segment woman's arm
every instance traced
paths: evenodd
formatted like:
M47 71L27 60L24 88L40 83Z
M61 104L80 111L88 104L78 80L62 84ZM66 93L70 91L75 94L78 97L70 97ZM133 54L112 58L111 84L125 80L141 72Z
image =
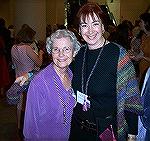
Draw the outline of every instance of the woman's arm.
M35 61L34 62L39 68L42 64L43 60L43 55L44 53L41 49L37 55L36 51L35 53L31 46L27 46L29 47L26 47L26 52L28 56L29 57L33 60L31 61Z
M40 111L39 107L40 101L40 95L41 93L39 89L40 88L39 86L38 79L34 80L33 80L30 84L27 95L26 107L24 121L24 127L23 132L26 139L37 139L39 135L39 127L38 127Z
M128 137L127 141L136 141L136 136L138 133L138 115L134 113L127 111L125 111L125 116L128 126Z

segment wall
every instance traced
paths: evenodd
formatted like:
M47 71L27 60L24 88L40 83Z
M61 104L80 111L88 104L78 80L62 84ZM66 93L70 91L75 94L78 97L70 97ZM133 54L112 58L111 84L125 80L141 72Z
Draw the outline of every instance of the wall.
M138 19L140 14L144 12L145 12L148 7L149 4L150 6L150 0L137 0L139 1L135 0L120 0L121 4L120 5L120 21L127 19L131 21L133 24L135 20Z
M15 12L14 19L14 23L16 32L18 32L23 24L27 24L36 31L36 39L39 40L45 40L46 30L46 4L45 0L16 0L14 14Z
M46 23L51 25L58 24L64 24L64 0L46 0L46 14L47 12L46 17Z
M0 0L0 17L4 18L6 21L6 26L7 26L11 23L10 14L9 0Z
M120 22L120 0L113 0L113 2L112 2L109 0L107 0L107 4L109 8L110 11L115 19L117 26Z

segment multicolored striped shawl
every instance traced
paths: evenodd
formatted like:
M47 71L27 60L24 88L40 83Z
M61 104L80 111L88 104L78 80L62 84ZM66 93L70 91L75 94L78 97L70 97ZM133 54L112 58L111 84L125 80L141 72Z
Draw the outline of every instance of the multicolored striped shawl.
M122 47L120 45L116 44L120 49L120 53L118 61L117 74L117 83L116 87L117 91L117 115L118 137L118 141L126 141L126 135L127 125L124 114L124 110L130 111L135 113L140 114L143 109L141 102L139 89L138 86L138 82L135 75L135 72L133 64L130 59L128 55L126 50Z

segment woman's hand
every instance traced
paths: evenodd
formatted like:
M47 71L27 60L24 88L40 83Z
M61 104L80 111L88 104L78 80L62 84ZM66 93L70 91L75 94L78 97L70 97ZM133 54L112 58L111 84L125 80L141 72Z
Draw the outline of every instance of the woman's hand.
M20 87L21 86L28 80L28 73L27 73L22 76L16 78L15 83L19 83Z

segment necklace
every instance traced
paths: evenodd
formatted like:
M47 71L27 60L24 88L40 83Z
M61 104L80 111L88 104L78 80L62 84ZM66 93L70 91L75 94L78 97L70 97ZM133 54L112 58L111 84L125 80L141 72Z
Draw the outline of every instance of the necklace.
M87 94L87 92L90 79L93 74L94 71L100 58L102 52L106 42L106 41L105 39L103 46L102 46L100 51L99 52L98 56L94 65L90 73L86 82L85 91L84 90L84 77L85 63L85 58L86 60L85 56L86 58L87 46L84 52L83 60L82 69L82 82L81 83L82 87L82 91L86 96Z
M66 125L67 124L66 113L66 109L70 101L71 96L72 92L72 89L68 90L70 91L68 98L67 96L67 101L64 101L63 98L62 98L60 93L61 91L58 84L57 83L56 78L54 75L53 78L56 89L60 102L63 108L63 124Z

